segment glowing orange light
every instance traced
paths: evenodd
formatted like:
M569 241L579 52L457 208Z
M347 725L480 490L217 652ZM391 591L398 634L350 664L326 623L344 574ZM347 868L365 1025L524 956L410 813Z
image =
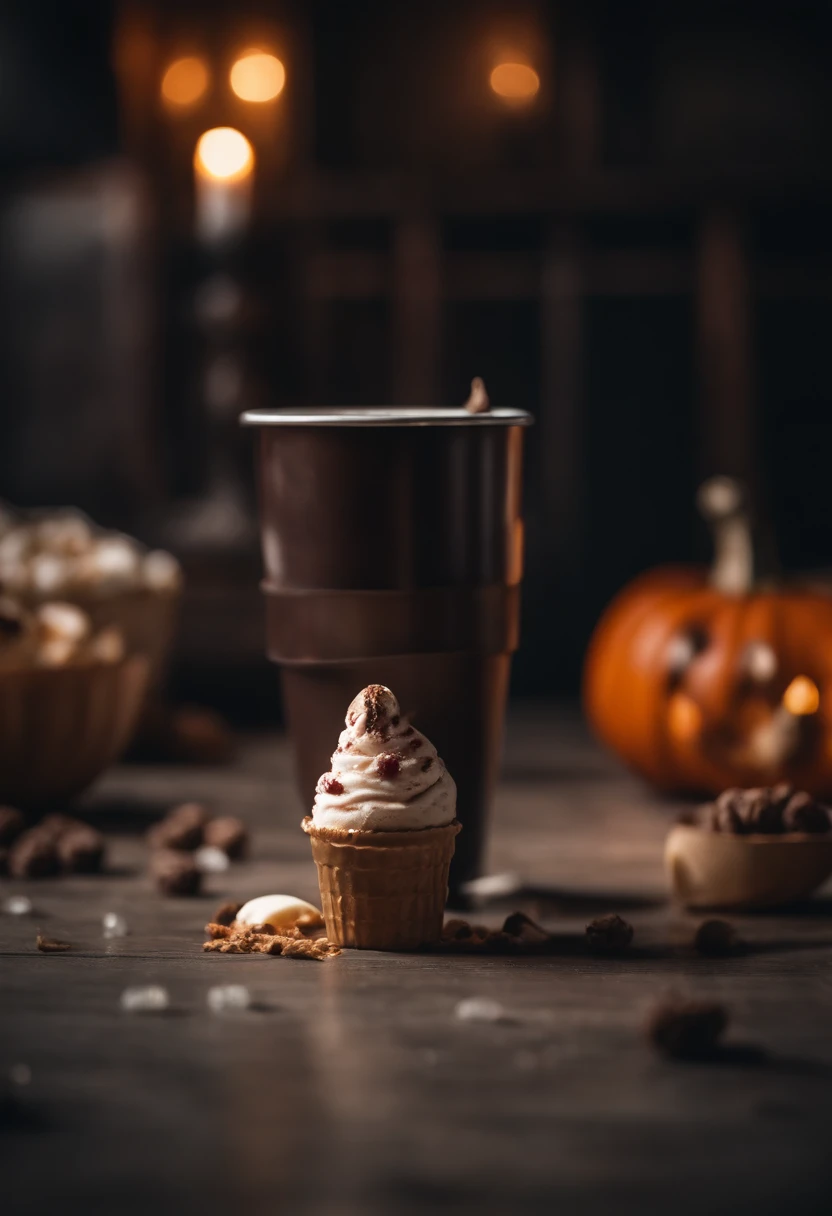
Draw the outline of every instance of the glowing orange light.
M490 76L490 86L494 93L509 104L526 104L539 92L540 80L538 74L530 65L518 62L507 62L500 64L493 69Z
M165 102L174 107L188 107L197 102L206 92L209 81L208 69L201 59L194 57L185 57L176 60L170 64L164 74L161 84L161 93Z
M797 716L804 716L816 713L819 707L820 697L818 686L809 678L801 675L794 678L783 694L782 703L785 709L790 713Z
M668 728L672 736L679 741L689 742L699 735L702 727L702 714L697 704L688 696L682 693L677 693L672 696L668 704Z
M283 63L275 55L253 50L246 52L237 59L230 70L230 84L234 93L244 101L260 103L271 101L281 93L285 85L286 75Z
M251 144L241 132L229 127L218 127L205 132L197 142L194 158L195 169L204 176L219 181L235 181L248 177L253 170L254 162L254 154Z

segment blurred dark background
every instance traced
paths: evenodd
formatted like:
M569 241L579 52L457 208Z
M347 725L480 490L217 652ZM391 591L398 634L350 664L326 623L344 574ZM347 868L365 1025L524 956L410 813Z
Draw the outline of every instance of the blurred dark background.
M0 496L20 505L78 504L100 521L175 551L189 581L174 674L176 689L247 717L277 713L277 680L263 660L250 438L235 425L241 409L266 404L460 404L480 374L494 403L530 409L524 641L513 675L517 695L574 694L585 644L602 606L630 576L657 562L708 556L693 502L698 480L718 471L746 478L771 524L787 570L821 569L831 562L832 361L827 354L832 321L831 5L815 4L424 0L417 4L335 0L218 3L7 0L0 12L0 342L4 385L0 410ZM198 137L215 126L243 132L254 155L230 183L193 164ZM231 69L255 51L272 57L235 77Z

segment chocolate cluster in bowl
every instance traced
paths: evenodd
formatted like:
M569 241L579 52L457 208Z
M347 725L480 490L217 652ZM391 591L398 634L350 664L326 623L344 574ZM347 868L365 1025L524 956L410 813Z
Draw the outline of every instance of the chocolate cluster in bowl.
M831 810L805 791L796 791L786 782L771 787L743 788L730 788L721 793L715 801L704 805L682 817L680 822L709 831L739 835L779 835L791 833L816 834L828 833L832 827Z

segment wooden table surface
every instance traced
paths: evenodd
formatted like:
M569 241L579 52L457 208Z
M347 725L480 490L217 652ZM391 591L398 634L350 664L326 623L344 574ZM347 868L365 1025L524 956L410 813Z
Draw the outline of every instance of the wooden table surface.
M120 767L102 780L83 806L112 832L109 874L25 883L0 880L1 894L27 893L35 903L34 917L0 916L0 1079L29 1066L29 1084L11 1084L17 1104L0 1137L0 1212L7 1213L279 1213L351 1216L447 1212L728 1214L832 1212L832 900L786 914L735 918L751 948L739 959L704 960L688 944L696 921L665 903L660 847L673 806L652 796L591 745L574 714L527 707L513 713L492 835L491 868L522 875L530 893L484 910L478 918L495 925L508 910L523 906L563 936L563 950L551 957L398 956L350 951L327 963L201 953L202 927L220 899L280 891L315 899L317 886L282 739L248 739L238 765L224 770ZM147 882L141 832L153 816L186 797L247 818L254 832L253 859L207 881L208 894L196 899L162 899ZM645 1008L670 988L725 1001L732 1011L731 1040L765 1048L763 1062L677 1063L655 1056L640 1034ZM617 909L636 925L634 948L619 960L585 956L580 940L587 918ZM167 987L173 1006L165 1015L128 1015L118 1007L123 988L154 983ZM247 1012L218 1016L205 1005L210 985L247 984L257 1004ZM459 1000L480 996L499 1000L509 1016L501 1023L465 1023L454 1017ZM40 955L34 947L37 928L73 944L69 954ZM127 917L129 937L103 940L100 919L109 910Z

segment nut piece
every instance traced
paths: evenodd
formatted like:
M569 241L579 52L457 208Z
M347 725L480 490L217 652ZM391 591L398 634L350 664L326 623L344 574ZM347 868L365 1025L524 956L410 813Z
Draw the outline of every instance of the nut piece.
M200 803L186 803L172 809L160 822L151 827L147 834L146 839L149 846L155 849L172 849L188 851L198 848L203 842L205 826L209 819L207 810Z
M200 890L202 875L190 856L170 849L161 849L153 854L151 862L151 871L158 890L163 894L169 896L188 896L197 894Z
M221 850L231 859L238 859L244 855L248 842L248 834L246 824L238 818L229 816L215 819L211 821L205 826L204 835L204 842L206 846L217 848Z
M0 846L6 846L12 843L22 832L25 826L25 820L22 812L11 806L0 806Z
M726 1008L717 1002L688 1000L676 995L672 995L653 1007L648 1016L645 1028L648 1039L657 1050L671 1057L681 1059L703 1059L713 1056L717 1049L718 1041L728 1023L728 1014Z
M633 938L634 932L632 925L617 914L607 914L592 920L586 927L586 934L589 947L593 952L609 954L620 953L628 948Z
M46 938L42 935L38 934L36 941L37 949L42 952L65 952L71 949L70 943Z
M49 835L36 828L25 832L17 839L10 849L7 864L9 876L16 878L38 878L51 876L59 873L60 863L55 843Z
M736 953L741 947L742 943L735 928L730 922L720 919L710 919L701 923L696 931L693 941L693 947L696 952L702 955L712 957L722 957Z

